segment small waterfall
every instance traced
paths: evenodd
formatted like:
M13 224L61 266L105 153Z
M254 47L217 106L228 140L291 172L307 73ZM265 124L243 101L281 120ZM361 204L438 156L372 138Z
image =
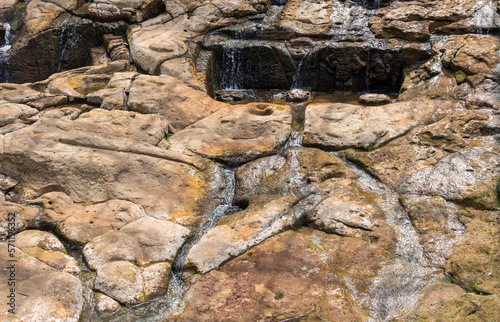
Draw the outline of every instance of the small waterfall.
M291 89L302 89L301 78L302 72L304 67L304 61L306 60L307 54L300 60L300 61L296 70L293 76L292 81Z
M242 83L244 72L241 59L238 59L240 54L241 49L240 49L235 46L228 46L223 49L222 56L222 66L224 66L223 70L230 71L221 75L220 86L222 90L240 90L244 88ZM232 40L227 43L232 43L237 42Z
M10 37L11 27L9 23L3 23L1 24L5 29L5 33L4 38L3 45L0 49L0 82L12 82L12 78L9 72L8 61L8 51L10 50L11 46Z
M305 120L305 111L308 104L307 101L303 103L291 103L292 115L292 128L290 136L284 146L280 150L277 154L281 154L289 148L293 147L297 147L301 148L303 139Z
M57 68L56 72L61 72L66 68L65 64L71 60L71 49L79 43L82 39L82 35L77 32L75 26L69 27L68 26L70 22L71 18L68 18L62 27L60 38L59 47L59 56L57 64Z
M314 50L315 46L313 45L302 58L299 62L298 66L293 75L292 80L292 84L290 89L298 89L311 90L312 86L306 78L304 74L309 70L306 68L310 68L310 55Z

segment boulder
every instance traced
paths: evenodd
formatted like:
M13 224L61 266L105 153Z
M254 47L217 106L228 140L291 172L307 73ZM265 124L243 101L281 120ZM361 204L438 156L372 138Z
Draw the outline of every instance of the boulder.
M133 304L145 301L165 293L167 288L169 270L178 251L190 234L189 230L177 224L148 217L144 217L122 227L119 231L112 231L94 239L84 247L83 253L90 268L97 271L95 289L122 303Z
M142 75L135 78L130 86L128 101L128 106L130 110L145 114L157 114L164 117L169 123L171 127L177 131L182 129L208 116L218 110L225 107L226 105L213 100L203 92L192 88L188 86L181 81L173 77L165 75L159 76L152 76Z
M188 290L184 296L186 307L179 319L184 320L216 320L227 319L243 321L252 321L265 319L276 320L285 320L300 316L315 319L362 321L366 318L353 302L352 298L345 290L345 284L332 265L322 260L322 253L315 245L315 237L321 234L306 230L296 232L292 231L282 233L269 239L236 259L225 264L218 270L212 271L198 279Z
M144 209L138 205L127 201L115 199L93 205L85 205L76 204L65 194L61 192L51 192L31 201L31 203L44 205L44 211L38 219L40 225L49 227L56 230L59 235L74 245L83 246L93 239L110 231L117 230L123 226L140 218L146 216Z
M179 220L186 224L197 224L201 218L197 216L205 206L209 207L206 192L210 174L204 171L206 163L198 158L188 157L155 146L164 139L166 123L159 117L151 115L141 115L133 112L94 110L73 121L49 118L43 118L35 124L2 137L0 162L4 173L16 178L20 183L17 198L24 200L35 198L47 192L56 191L63 191L75 202L99 203L118 198L143 206L148 214L158 218Z
M88 264L91 269L99 271L105 264L115 261L127 261L139 266L144 266L158 262L172 262L178 250L190 234L188 229L171 222L156 219L149 217L143 217L122 227L119 231L113 230L94 239L84 247L83 253Z
M419 102L399 102L377 107L367 107L338 103L309 105L306 109L306 117L303 144L309 146L320 146L330 149L340 149L352 147L367 149L371 147L377 147L405 133L420 124L430 122L436 112L442 109L448 109L451 104L440 101L423 100Z
M37 114L39 112L35 109L23 104L8 103L0 104L0 127L11 124L19 122L27 121L27 119Z
M57 237L50 233L36 230L28 230L20 233L15 236L15 245L23 252L60 271L76 275L80 273L80 269L76 260L72 257L68 255L64 246Z
M290 102L304 102L308 100L311 96L311 94L310 92L298 89L294 89L286 93L286 100Z
M285 143L291 131L291 110L289 106L282 106L266 104L249 104L223 108L183 130L178 132L169 139L170 150L183 154L187 153L200 155L212 159L218 160L231 165L241 164L258 158L276 153Z
M306 1L292 0L288 0L277 24L277 27L288 33L300 36L314 36L327 33L331 24L331 16L333 11L332 0L322 0L318 1L310 0Z
M364 105L381 105L389 103L392 101L391 97L385 94L364 94L359 97L359 102Z
M61 250L60 246L54 245L47 233L33 233L37 235L46 235L36 237L30 232L26 232L22 239L25 246L31 246L33 241L37 244L42 243L47 250L37 247L28 247L30 252L34 254L39 258L33 257L20 249L16 249L14 255L16 260L15 265L15 314L16 318L34 321L47 321L51 319L57 319L78 322L83 306L82 284L79 279L71 274L61 271L57 266L63 261L67 264L71 261ZM0 275L3 280L8 281L11 271L8 267L13 263L8 261L8 242L1 242L0 247L0 263L5 269L0 270ZM12 315L8 310L12 307L7 305L7 301L3 301L0 305L1 310L0 315L1 320L10 320ZM0 286L2 294L10 295L11 287L6 282ZM66 264L61 268L69 268ZM43 244L44 240L49 242ZM39 237L43 238L36 241Z

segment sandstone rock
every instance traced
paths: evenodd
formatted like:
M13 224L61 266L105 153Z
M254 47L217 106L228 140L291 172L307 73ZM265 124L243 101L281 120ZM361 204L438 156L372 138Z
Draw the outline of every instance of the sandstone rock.
M126 60L130 61L129 53L125 39L121 36L116 36L111 34L103 35L104 44L107 53L112 61L119 60Z
M430 19L437 20L447 20L456 21L467 17L471 14L468 12L472 9L476 2L472 0L460 0L458 1L446 0L444 1L437 2L435 6L428 16Z
M0 224L0 238L5 238L13 233L18 233L24 230L37 228L37 220L41 210L37 207L29 206L25 206L20 204L4 201L0 201L0 210L5 216L1 219ZM15 218L14 225L11 225L9 230L9 218L8 214L12 214Z
M498 151L469 148L460 152L454 153L442 159L432 166L427 167L408 176L402 183L399 189L400 193L422 195L441 196L448 200L461 201L469 189L473 189L474 185L497 174L499 170L498 157Z
M383 94L364 94L359 97L359 101L361 104L368 105L381 105L389 103L393 100L387 95Z
M132 59L141 69L146 71L150 74L157 74L162 63L170 59L181 57L186 53L188 48L185 42L187 36L194 36L194 33L184 32L184 27L183 25L185 17L180 17L161 25L155 25L131 31L128 35L128 42L130 46L130 51Z
M79 274L80 270L75 259L67 254L66 250L62 243L53 235L49 233L35 230L27 230L16 235L15 239L16 247L25 253L60 271L73 274Z
M27 119L37 114L38 110L35 109L23 104L5 103L0 105L0 127L18 122L28 121Z
M243 165L237 169L235 174L236 178L235 197L233 198L237 201L240 201L254 191L261 183L266 178L281 170L284 166L287 160L285 157L278 155L273 155L273 156L261 158Z
M177 79L169 76L152 76L140 75L131 83L128 105L131 110L142 113L149 114L158 114L165 117L174 129L179 130L184 128L206 117L217 110L226 106L209 98L202 92L189 87Z
M53 192L43 195L39 198L32 201L34 203L40 203L44 205L44 212L39 220L40 224L54 227L58 233L68 241L75 245L84 245L93 239L110 231L119 229L123 226L140 218L146 216L143 208L133 203L122 200L109 200L105 202L93 205L84 206L74 203L65 193Z
M144 296L148 299L154 298L161 295L165 294L167 290L168 281L171 267L170 263L156 263L144 268L142 271L142 273L144 284Z
M42 97L43 93L39 91L33 89L27 84L18 84L4 83L0 85L0 101L3 101L13 103L25 103L36 100Z
M90 4L88 10L91 17L100 21L111 21L125 19L131 22L140 22L146 19L152 18L160 13L162 0L156 0L96 0Z
M420 242L423 247L424 255L429 265L444 268L447 259L450 257L453 245L464 235L465 227L457 220L464 209L439 197L429 197L411 196L405 195L400 199L408 214L416 231L419 235Z
M462 212L460 216L460 221L466 226L466 232L461 240L454 246L451 256L446 264L446 271L450 275L451 281L457 284L469 292L473 292L481 295L498 294L500 289L499 258L498 250L500 246L498 238L500 231L497 223L500 217L498 211L481 211L473 210L469 208Z
M95 295L96 309L98 313L110 313L118 311L121 307L119 303L108 296L104 294L96 292Z
M164 138L165 124L160 117L149 115L141 115L131 112L94 110L73 121L43 118L32 126L3 136L0 161L4 173L18 179L21 183L18 197L22 199L31 199L49 191L64 191L76 202L88 201L95 203L118 198L130 201L144 207L147 213L161 219L172 219L194 223L199 220L198 213L206 204L205 190L209 174L198 171L206 166L203 161L164 150L155 146ZM38 165L43 164L53 164L48 167ZM42 135L43 140L37 140Z
M403 134L419 124L429 122L433 114L438 110L440 105L446 108L446 103L429 101L419 102L400 102L378 107L365 108L360 106L336 103L331 104L309 105L306 110L306 120L304 134L304 145L326 147L330 149L338 149L352 147L365 148L376 147Z
M78 108L74 107L61 107L61 108L45 110L39 113L39 117L42 118L56 118L68 120L74 120L78 118L82 112L82 110Z
M304 1L292 0L287 2L278 22L277 27L290 33L294 33L299 36L312 36L326 33L329 29L331 22L330 17L332 13L332 1L328 0L314 1Z
M218 225L211 229L202 237L200 241L193 246L186 260L186 266L189 268L194 268L196 272L206 273L219 267L219 265L231 258L237 256L268 238L284 229L291 228L295 223L296 219L291 207L295 200L286 197L273 200L259 207L251 207L243 211L227 217L219 221Z
M57 319L78 322L83 306L82 285L78 278L68 273L62 272L27 254L19 249L15 251L16 267L16 318L34 321L47 321L51 319ZM0 243L0 260L2 267L6 268L10 265L7 261L9 252L8 251L7 242ZM0 317L3 320L10 320L10 315L8 311L7 301L3 301L0 305L1 310ZM8 269L1 269L0 274L2 279L8 280L10 272ZM6 282L1 287L2 294L10 294L9 287Z
M286 99L287 101L296 102L302 102L306 101L311 97L311 93L310 92L298 89L294 89L286 93Z
M78 2L77 0L63 1L56 1L34 0L29 2L26 9L25 26L28 34L37 34L44 30L48 29L48 27L55 19L68 10L76 9Z
M175 58L166 61L161 64L160 71L160 75L167 75L178 79L185 82L188 82L193 79L192 71L194 70L194 66L192 66L192 62L186 58Z
M244 93L239 91L229 91L223 90L225 91L220 90L222 91L216 91L215 94L216 99L221 101L224 102L228 102L241 101L245 100L248 96Z
M264 104L249 104L223 108L183 130L178 132L168 140L171 144L170 150L180 153L194 153L230 164L241 164L277 152L285 143L290 133L291 112L289 107Z
M453 36L446 40L440 42L435 45L436 49L443 53L442 60L445 67L450 68L454 71L461 71L470 76L475 75L482 77L482 80L486 76L491 74L496 67L499 61L497 52L500 47L498 40L494 39L489 36L475 35L458 35ZM476 84L471 84L475 87Z
M351 298L343 289L346 285L331 265L322 261L322 255L314 245L314 233L307 231L289 231L273 237L217 270L203 276L189 288L185 295L186 308L180 318L182 320L209 320L236 319L242 321L252 321L264 319L277 320L290 319L298 316L316 319L360 321L364 320L364 315L354 304Z
M482 141L481 134L476 133L479 137L466 133L472 129L463 126L475 121L483 124L488 118L484 112L475 112L458 109L440 110L446 114L436 115L439 122L419 127L411 131L407 136L396 139L376 150L369 152L363 152L352 150L342 151L341 155L362 165L374 175L392 188L397 189L415 173L427 168L434 169L434 165L452 153L456 153L454 158L461 154L468 141L480 146L476 152L481 154L478 150L491 151L492 146ZM460 198L465 198L472 190L462 187L464 189ZM444 185L442 191L456 188ZM475 198L480 203L485 203L479 198ZM485 193L492 188L482 189ZM488 177L493 178L493 173L486 171L492 175ZM474 171L466 175L471 176ZM489 197L485 199L495 201ZM434 170L434 175L439 175ZM490 196L491 192L485 195ZM431 185L435 184L427 181ZM469 203L473 201L469 199Z
M243 166L236 171L236 187L235 200L236 204L242 206L244 210L221 219L215 227L210 229L192 249L188 255L186 265L191 268L204 273L216 268L225 261L244 252L247 248L255 245L281 230L293 228L300 225L306 216L320 200L319 193L330 193L327 187L331 178L331 185L340 185L339 181L353 175L340 160L318 149L293 149L286 152L281 156L275 156L259 159ZM382 211L378 210L373 219L377 224ZM365 227L359 220L358 225ZM345 181L346 187L351 182Z
M13 7L20 1L18 0L4 0L0 5L0 16L3 16L5 12L6 12Z
M98 105L102 108L107 110L124 109L126 105L127 101L127 95L123 89L116 89L114 88L110 89L102 89L88 95L86 99L89 103Z
M372 230L374 225L372 218L373 214L381 213L381 210L370 205L367 205L354 202L341 201L333 197L331 197L321 202L308 217L309 220L313 222L313 226L330 233L336 233L345 236L359 236L360 234L356 229L368 230Z
M429 23L426 21L411 22L399 21L393 21L384 26L383 31L393 37L397 37L408 40L413 41L425 41L430 38L429 27Z
M213 0L212 2L214 6L218 8L222 12L225 17L241 17L265 12L267 10L270 0L247 0L243 1L233 0Z
M97 277L95 283L95 289L113 298L122 303L136 304L144 300L143 291L143 279L139 268L128 262L120 261L105 263L97 273Z
M432 319L439 316L446 320L458 320L471 321L475 319L480 320L496 319L500 305L500 300L497 295L483 296L471 293L466 293L458 287L451 284L439 283L428 288L417 308L408 314L403 320L406 321L414 321L420 319Z
M148 217L144 217L123 227L118 231L109 232L93 240L84 247L83 252L90 268L97 271L95 289L104 293L122 303L132 304L144 301L165 293L168 280L168 272L178 250L190 233L189 230L173 223L159 220Z
M70 101L76 99L83 99L92 92L105 88L111 77L111 75L101 74L94 74L90 75L80 74L74 74L68 73L62 77L58 77L52 80L48 86L48 90L49 94L66 96Z
M59 105L67 104L68 102L68 97L66 96L58 95L52 96L44 95L46 96L42 98L37 100L28 102L28 105L39 110L42 110L51 107Z
M139 266L143 266L157 262L172 262L178 250L190 234L188 229L173 223L156 219L149 217L144 217L122 227L119 231L111 231L98 237L85 246L83 251L87 262L90 268L98 271L107 263L114 261L128 261Z

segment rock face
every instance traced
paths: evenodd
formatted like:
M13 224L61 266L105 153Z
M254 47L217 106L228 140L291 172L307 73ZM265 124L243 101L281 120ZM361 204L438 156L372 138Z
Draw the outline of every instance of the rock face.
M203 119L182 131L178 132L169 139L171 151L181 154L195 154L232 164L240 164L277 152L285 143L290 133L291 115L291 109L287 106L277 106L266 104L250 104L229 108L224 108Z
M59 319L69 321L78 321L83 307L82 285L79 279L73 275L79 272L74 259L66 254L65 248L56 237L46 232L26 231L16 236L16 252L7 252L10 247L7 242L1 242L0 249L2 250L0 260L5 268L1 272L3 279L7 281L12 277L16 284L11 287L6 283L2 288L2 294L10 295L14 294L15 299L14 304L16 317L28 320L42 320ZM3 320L9 320L12 314L7 311L12 308L4 301L1 315ZM8 260L13 258L17 260L13 266ZM8 255L14 253L14 258ZM8 269L9 265L15 268Z
M379 146L411 130L414 126L431 122L444 110L451 108L450 102L432 101L413 102L409 101L390 104L379 107L367 107L344 104L331 104L311 105L306 108L306 120L304 134L304 145L321 146L331 149L339 149L353 147L366 149Z
M498 320L500 304L500 228L500 76L500 4L492 0L339 1L335 0L90 0L0 1L0 82L0 127L0 296L1 321L371 321Z
M302 316L332 320L343 319L354 321L363 321L363 316L348 295L341 290L346 286L342 279L331 266L321 260L321 255L311 242L314 237L312 232L307 230L296 232L286 232L270 239L217 271L213 271L199 279L186 294L187 305L181 319L197 320L243 319L248 321L263 319L284 319Z

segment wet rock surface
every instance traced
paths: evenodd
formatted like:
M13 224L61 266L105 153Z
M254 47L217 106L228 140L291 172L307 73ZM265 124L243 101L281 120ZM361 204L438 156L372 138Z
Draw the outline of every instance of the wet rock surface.
M0 2L0 82L0 127L0 293L5 300L10 293L10 253L16 257L16 319L30 321L269 321L356 321L499 320L499 297L500 125L499 48L500 17L497 2L488 0L345 1L181 0L11 1ZM14 321L6 301L0 303L0 320Z

